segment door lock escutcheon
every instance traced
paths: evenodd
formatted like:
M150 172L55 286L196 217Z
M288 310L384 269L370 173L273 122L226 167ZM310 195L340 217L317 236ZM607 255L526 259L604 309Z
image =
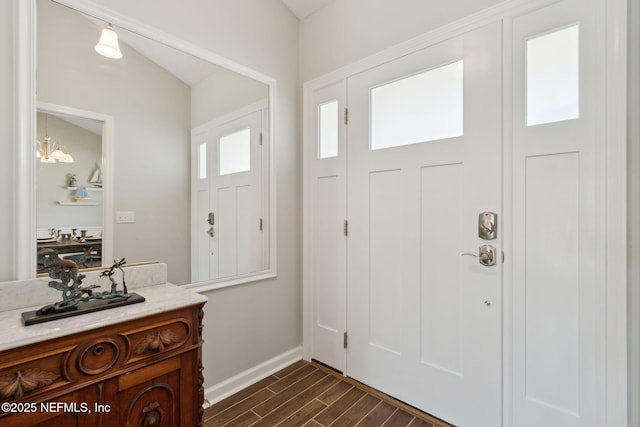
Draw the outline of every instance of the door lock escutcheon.
M497 238L497 214L492 212L487 211L479 214L478 221L478 235L480 239L487 240L493 240Z
M471 252L467 252L460 254L463 256L471 256L476 257L481 265L489 267L490 266L496 265L496 248L491 245L483 245L479 247L478 255Z
M215 216L214 212L210 212L209 211L207 220L209 224L210 225L215 225Z

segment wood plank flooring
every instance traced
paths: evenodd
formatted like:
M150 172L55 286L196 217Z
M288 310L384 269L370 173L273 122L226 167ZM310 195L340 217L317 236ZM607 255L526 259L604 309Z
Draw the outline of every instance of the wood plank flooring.
M319 427L334 426L339 427L350 426L373 427L453 427L445 423L352 380L344 377L314 362L299 361L231 396L207 408L204 413L204 427L213 427L226 426L233 427L254 426L258 427L291 426Z

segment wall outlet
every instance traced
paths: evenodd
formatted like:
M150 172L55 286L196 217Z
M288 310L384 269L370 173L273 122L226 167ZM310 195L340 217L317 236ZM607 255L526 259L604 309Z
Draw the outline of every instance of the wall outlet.
M117 211L116 214L116 223L135 223L135 212L133 211Z

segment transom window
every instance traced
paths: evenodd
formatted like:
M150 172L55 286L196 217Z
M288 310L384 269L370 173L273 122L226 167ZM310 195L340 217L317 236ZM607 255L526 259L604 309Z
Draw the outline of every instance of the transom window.
M459 60L370 89L370 149L375 150L455 137L463 135L463 61Z
M224 136L219 139L219 173L221 176L235 173L250 171L251 168L250 163L250 142L251 134L250 127Z

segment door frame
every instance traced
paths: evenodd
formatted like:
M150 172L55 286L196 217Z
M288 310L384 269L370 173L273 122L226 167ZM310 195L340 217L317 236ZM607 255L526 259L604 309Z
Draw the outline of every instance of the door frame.
M640 325L627 325L627 74L627 0L605 0L606 20L604 28L599 29L606 34L600 48L605 54L606 60L601 73L606 75L604 86L606 104L602 106L605 118L605 145L601 153L606 156L606 168L600 189L606 196L606 206L599 207L604 231L604 239L600 253L605 259L602 278L606 284L606 313L602 313L606 342L604 366L605 378L598 378L605 392L605 421L608 426L628 426L628 401L640 395L636 387L628 391L628 362L627 345L629 333L640 333ZM512 0L489 8L394 46L304 83L303 88L303 283L303 358L311 360L313 348L313 294L312 265L313 243L310 238L312 225L311 163L316 153L316 139L310 120L315 120L315 107L312 102L314 91L331 84L346 80L349 76L435 44L497 20L503 20L503 212L502 223L505 230L511 230L513 197L512 146L506 142L512 140L512 122L511 109L513 98L511 61L513 57L511 46L512 22L515 17L561 0ZM512 266L507 262L503 267L503 426L511 426L513 365L512 350L513 296L510 286L513 276ZM503 241L504 253L512 253L513 242L506 237ZM640 365L640 361L630 360L635 366Z

